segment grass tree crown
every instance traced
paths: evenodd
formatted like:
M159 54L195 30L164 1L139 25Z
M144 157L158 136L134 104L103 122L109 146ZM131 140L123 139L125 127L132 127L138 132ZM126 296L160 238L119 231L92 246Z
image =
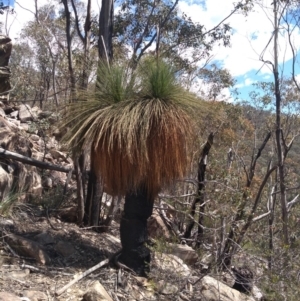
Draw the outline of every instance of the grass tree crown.
M191 119L188 113L188 109L193 101L193 97L180 86L172 68L162 60L156 60L146 59L135 71L119 66L100 65L96 90L88 100L71 104L65 125L72 127L65 137L71 149L81 150L88 147L92 148L93 163L101 175L107 192L113 195L123 195L127 192L135 190L144 185L149 194L156 195L160 189L169 185L176 179L182 178L185 174L189 164L188 155L188 146L192 131Z

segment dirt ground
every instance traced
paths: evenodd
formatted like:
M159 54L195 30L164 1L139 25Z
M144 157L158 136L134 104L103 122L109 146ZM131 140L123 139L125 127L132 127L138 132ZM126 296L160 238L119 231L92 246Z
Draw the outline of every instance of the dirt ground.
M61 301L84 300L83 296L97 279L100 282L114 301L141 300L202 300L197 285L191 285L199 278L200 274L196 269L192 270L187 278L167 269L163 269L154 259L151 266L151 274L148 280L144 278L134 276L130 272L110 264L95 271L67 289L57 297L56 292L72 280L77 274L85 271L102 261L110 257L121 248L119 240L119 225L114 222L107 233L98 233L89 229L80 228L74 223L65 222L54 213L47 214L42 208L25 205L15 207L10 216L0 218L1 239L0 244L0 292L11 292L20 297L29 297L22 300L40 301L45 300L57 300ZM35 244L39 249L38 253L45 252L49 260L46 264L39 263L40 254L33 254L34 258L22 255L17 247L7 239L13 234ZM169 291L165 291L168 286Z

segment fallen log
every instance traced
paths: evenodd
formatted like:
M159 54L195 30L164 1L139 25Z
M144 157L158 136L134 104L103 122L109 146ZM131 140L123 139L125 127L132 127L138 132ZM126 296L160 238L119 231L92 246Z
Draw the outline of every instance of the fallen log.
M11 159L30 165L43 169L53 170L66 173L69 173L72 169L57 165L40 161L29 157L24 156L14 152L9 151L0 147L0 158Z

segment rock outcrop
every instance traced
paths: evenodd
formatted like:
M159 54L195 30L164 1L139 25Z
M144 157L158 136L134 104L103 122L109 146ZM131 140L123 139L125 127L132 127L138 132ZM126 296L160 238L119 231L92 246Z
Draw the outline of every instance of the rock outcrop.
M250 296L243 294L236 290L231 288L225 284L209 276L205 276L201 281L201 292L204 298L204 300L209 301L220 301L218 300L227 301L255 301L255 299Z
M28 104L12 105L4 104L0 102L0 147L8 151L13 152L31 159L64 167L67 169L72 169L72 160L67 154L60 151L58 142L55 137L51 134L55 129L53 124L57 118L54 114L46 115L37 107L31 108ZM67 178L66 173L55 170L49 170L45 169L42 173L39 168L30 164L25 164L16 160L7 159L3 154L0 158L0 189L0 201L7 197L12 189L14 193L25 193L29 197L40 197L45 190L64 184Z

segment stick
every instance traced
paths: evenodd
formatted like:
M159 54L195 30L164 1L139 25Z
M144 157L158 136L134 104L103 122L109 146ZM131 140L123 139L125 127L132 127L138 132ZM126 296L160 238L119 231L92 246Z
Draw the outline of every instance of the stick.
M60 295L71 286L80 280L94 271L106 265L114 258L121 254L122 250L122 249L120 250L114 254L109 258L102 261L93 267L89 269L82 273L75 275L73 280L72 280L66 285L62 288L57 291L56 291L55 295L58 296Z
M55 293L56 296L58 296L62 294L64 292L71 286L80 280L94 271L108 264L110 260L111 259L105 259L93 267L89 269L82 273L75 275L73 280L72 280L66 285L57 291Z

